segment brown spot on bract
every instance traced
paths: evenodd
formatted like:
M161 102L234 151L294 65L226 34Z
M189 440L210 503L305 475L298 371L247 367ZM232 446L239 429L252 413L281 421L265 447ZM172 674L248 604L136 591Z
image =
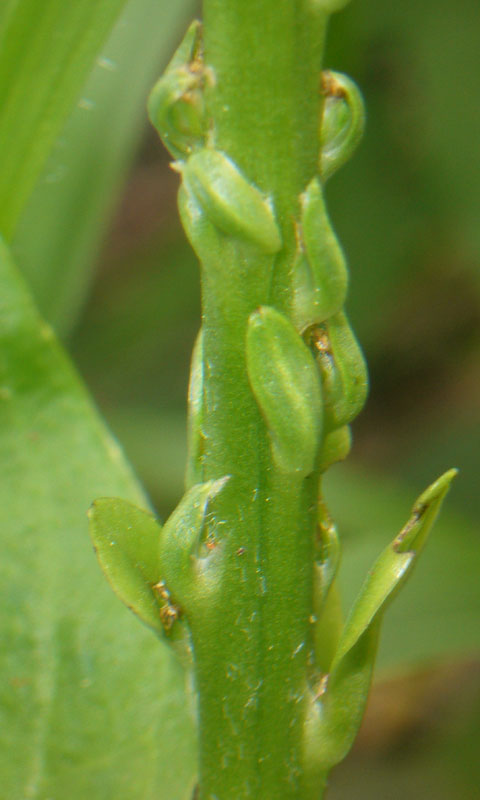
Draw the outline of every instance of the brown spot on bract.
M325 95L331 97L344 98L346 95L344 87L339 82L333 73L328 70L322 72L322 82L321 80L322 91Z

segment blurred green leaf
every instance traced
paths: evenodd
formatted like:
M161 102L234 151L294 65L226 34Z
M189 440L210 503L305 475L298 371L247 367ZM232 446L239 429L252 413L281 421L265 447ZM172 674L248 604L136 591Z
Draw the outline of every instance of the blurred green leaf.
M385 618L381 635L378 662L382 669L404 668L429 660L478 652L480 648L479 616L480 612L480 539L478 532L466 518L450 513L448 504L436 524L435 534L416 570ZM408 500L408 491L377 475L355 471L342 465L331 470L325 479L327 501L337 522L344 547L339 580L345 607L350 607L360 587L363 578L379 549L389 541L392 531L400 526Z
M352 265L348 307L361 341L373 352L381 345L385 325L396 308L398 285L427 272L432 284L441 268L450 272L470 271L480 292L480 241L478 219L480 212L480 185L473 177L478 172L479 152L477 144L480 132L478 49L480 22L476 0L422 0L405 0L400 5L373 0L350 3L342 14L332 16L327 45L326 66L347 71L359 85L364 94L367 110L367 131L357 154L328 187L329 212Z
M193 6L192 0L130 0L99 56L82 92L88 103L82 102L74 108L56 144L19 223L13 243L17 261L27 276L40 311L61 334L66 335L73 326L89 285L101 239L107 228L129 165L147 121L146 104L148 94Z
M76 101L97 54L123 6L126 0L76 0L70 3L63 0L17 0L8 3L0 13L0 151L2 155L2 170L0 174L0 230L6 238L11 238L19 216L67 115ZM88 107L88 97L79 102Z
M94 497L118 494L144 506L145 501L117 446L104 428L71 367L49 329L39 317L3 246L0 255L0 529L3 538L0 572L1 601L0 710L0 776L2 797L61 798L103 800L157 799L168 786L167 796L175 800L189 796L194 766L193 726L185 706L184 678L171 654L119 604L100 572L88 537L86 512Z
M150 403L155 413L165 405L169 408L184 408L188 381L188 367L194 339L200 325L198 268L194 255L177 228L174 232L178 238L172 242L169 234L163 245L156 239L145 248L117 261L115 265L115 281L110 270L100 277L82 322L71 341L76 362L106 409L110 405L114 412L123 405L145 405Z
M427 797L437 800L471 800L477 797L480 780L480 762L478 758L478 746L480 735L480 660L449 663L395 677L380 684L373 692L363 728L353 750L346 760L333 771L329 785L330 800L369 800L376 798L423 800Z
M108 408L109 423L114 433L121 442L130 463L134 464L140 479L164 519L173 510L184 490L184 477L187 453L185 408L174 412L163 411L155 411L149 406L124 406L116 408L113 406Z
M461 479L455 489L455 505L474 526L480 515L480 496L478 490L478 479L480 444L480 426L478 422L478 409L469 408L472 402L477 399L470 393L458 399L466 404L464 410L460 407L458 415L446 417L441 426L436 418L428 428L423 428L416 439L417 447L410 441L405 452L400 455L399 464L402 473L407 476L410 483L423 480L425 474L438 464L439 460L448 461L454 459L461 472Z

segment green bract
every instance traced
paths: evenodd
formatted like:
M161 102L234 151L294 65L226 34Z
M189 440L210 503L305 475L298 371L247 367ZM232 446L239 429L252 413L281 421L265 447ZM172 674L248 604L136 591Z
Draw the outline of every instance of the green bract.
M247 331L246 348L247 370L252 389L264 417L272 442L274 459L283 472L304 477L313 472L321 434L322 414L321 382L311 354L292 324L281 314L273 308L263 307L250 316Z
M181 158L190 153L203 142L205 122L203 91L204 78L201 55L201 25L197 22L193 22L176 54L150 94L148 102L148 112L151 121L162 137L171 154L176 158Z
M224 153L206 148L194 154L184 165L179 165L186 189L193 194L211 221L224 233L250 242L266 253L274 253L281 248L281 236L271 206L268 201L255 186L244 177L232 161Z
M408 577L422 550L442 502L457 471L450 470L443 475L420 496L413 507L411 517L398 535L379 557L371 569L346 622L318 701L317 718L311 744L319 754L327 770L344 758L353 743L364 713L376 654L380 623L386 607Z
M156 632L163 632L157 599L153 588L159 579L158 546L161 528L152 515L137 508L133 504L117 499L104 498L96 501L89 512L90 529L97 556L109 582L125 604Z
M344 74L328 71L322 74L325 99L321 125L320 141L321 145L320 164L320 174L324 182L350 158L362 138L365 124L365 113L363 101L361 94L354 82Z
M217 565L217 559L213 556L209 558L209 541L208 528L206 524L209 505L226 484L228 477L214 481L210 481L193 486L186 494L176 509L165 524L159 543L160 576L174 600L180 604L180 608L188 611L188 605L195 602L196 597L203 598L208 586L214 591L217 576L211 574L211 565Z
M353 420L362 408L365 401L368 389L366 366L360 348L344 313L340 312L312 331L312 346L322 378L324 389L326 425L330 428L342 427Z
M293 284L293 317L299 329L303 330L309 326L323 321L342 309L346 297L348 276L344 256L333 231L325 207L325 201L319 179L315 178L308 186L301 199L302 209L300 234L302 245L299 257L294 265Z

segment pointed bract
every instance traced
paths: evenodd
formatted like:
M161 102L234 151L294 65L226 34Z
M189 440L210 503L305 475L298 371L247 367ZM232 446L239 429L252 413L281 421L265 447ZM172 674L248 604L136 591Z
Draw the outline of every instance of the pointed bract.
M301 237L304 249L293 268L293 314L296 325L302 330L311 325L322 322L342 309L346 297L348 278L344 255L333 230L326 209L322 186L316 177L309 185L302 197Z
M200 572L197 568L200 561L206 561L200 558L200 550L209 504L224 487L229 477L222 478L195 485L186 493L163 527L162 536L159 543L158 557L161 565L161 572L166 588L172 597L174 603L179 603L182 611L188 612L189 603L201 598L206 585L200 585Z
M424 545L442 502L457 471L449 470L430 486L418 499L413 507L411 516L400 533L378 558L370 571L346 622L322 693L317 702L317 707L312 710L312 718L316 716L316 723L311 724L316 733L309 745L318 748L318 755L325 769L329 769L344 758L353 743L362 719L369 692L381 623L385 609L408 577Z

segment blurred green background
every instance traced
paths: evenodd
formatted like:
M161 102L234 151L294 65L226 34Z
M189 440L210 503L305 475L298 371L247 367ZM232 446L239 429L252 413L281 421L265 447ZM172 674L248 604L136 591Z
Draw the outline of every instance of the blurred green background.
M416 495L448 466L461 468L445 513L411 586L389 615L379 659L378 681L358 745L332 778L331 800L358 798L476 798L480 784L480 500L478 477L480 438L480 12L477 0L404 0L402 4L357 0L332 19L325 65L349 73L363 89L368 111L367 133L356 155L327 188L330 213L352 269L348 310L369 362L371 389L368 405L354 425L354 448L347 464L333 468L325 489L344 541L343 589L347 604L374 556L401 526ZM184 238L176 210L177 179L154 132L148 127L144 109L147 92L175 47L197 4L189 0L173 3L131 0L94 70L24 214L13 242L15 253L33 287L40 308L61 335L110 426L119 439L162 516L167 515L181 496L185 453L185 401L190 353L200 318L199 281L195 257Z

